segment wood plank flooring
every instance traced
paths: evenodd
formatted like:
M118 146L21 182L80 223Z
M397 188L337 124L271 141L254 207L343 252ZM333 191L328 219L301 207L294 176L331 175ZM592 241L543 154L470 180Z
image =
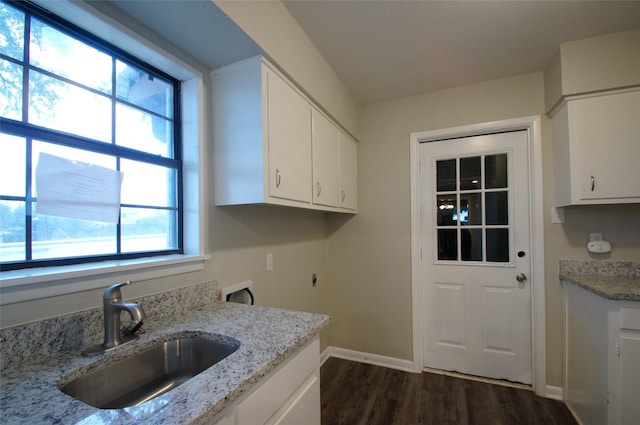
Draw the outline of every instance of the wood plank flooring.
M578 425L564 403L536 396L533 391L431 373L416 374L334 358L329 358L321 368L322 425L410 425L414 424L445 425Z

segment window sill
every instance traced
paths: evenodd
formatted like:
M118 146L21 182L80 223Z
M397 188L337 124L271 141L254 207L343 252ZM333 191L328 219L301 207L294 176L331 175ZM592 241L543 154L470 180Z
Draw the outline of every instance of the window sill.
M208 255L191 256L187 255L171 255L167 256L119 261L109 261L80 265L57 267L19 270L0 273L0 305L4 305L85 291L98 288L103 288L111 284L126 280L139 281L169 276L198 271L204 269L204 261L210 259Z

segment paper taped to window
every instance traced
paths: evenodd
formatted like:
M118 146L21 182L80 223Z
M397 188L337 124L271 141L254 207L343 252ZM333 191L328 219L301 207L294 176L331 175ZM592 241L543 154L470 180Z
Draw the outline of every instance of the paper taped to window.
M118 223L120 212L121 185L124 176L122 172L92 164L67 159L44 153L40 153L36 170L37 212L39 214L112 223Z

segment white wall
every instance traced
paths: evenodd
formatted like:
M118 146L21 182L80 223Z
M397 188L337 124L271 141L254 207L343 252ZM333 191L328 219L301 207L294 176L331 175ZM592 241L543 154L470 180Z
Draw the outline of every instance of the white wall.
M421 131L541 114L544 110L541 72L537 73L369 105L363 109L363 142L359 147L359 214L344 224L337 218L331 223L341 228L331 235L329 243L330 263L333 279L331 315L335 325L331 343L336 346L410 360L412 356L411 287L409 138L411 133Z
M563 43L559 48L553 59L545 71L546 106L548 111L559 102L562 96L612 89L640 84L640 29L623 32Z
M259 206L216 207L213 203L212 162L212 127L209 119L204 124L206 134L205 189L204 201L206 214L204 239L207 252L211 257L202 271L165 278L134 282L123 290L124 298L134 298L216 279L221 287L248 279L253 279L256 302L260 304L314 312L326 312L326 291L328 287L327 228L326 212ZM102 306L102 288L78 293L3 306L0 310L0 326L7 327ZM207 117L211 117L211 95L212 87L209 70L166 40L106 4L89 3L87 7L101 13L141 35L148 41L175 56L202 74L207 96L205 104ZM337 92L330 97L336 102L347 105L342 113L347 117L356 117L354 103L342 85L336 85L331 76L325 81L316 72L306 78L316 81L313 85L318 91ZM266 272L266 253L273 253L274 271ZM318 275L317 287L311 285L313 272ZM328 344L323 334L323 345ZM349 126L354 130L353 121ZM299 57L306 59L308 55Z
M256 42L284 73L290 77L331 116L349 132L358 138L360 134L358 105L333 70L280 1L240 1L214 0L215 4L224 12Z
M266 2L217 2L256 42L349 130L359 136L359 214L355 216L261 206L214 207L211 186L207 190L209 260L202 272L139 283L125 292L125 296L135 297L217 278L222 287L252 277L259 304L330 313L332 324L323 335L323 344L411 360L411 289L409 135L414 132L541 114L545 112L543 76L541 72L369 105L361 111L345 89L305 40L295 41L301 31L280 3ZM567 208L565 225L550 223L549 213L554 195L549 120L542 118L543 133L547 315L547 384L562 386L561 300L557 266L559 258L591 258L585 247L589 232L602 232L615 248L608 259L637 261L640 256L640 205ZM6 306L0 312L2 327L101 305L101 291ZM265 272L265 255L270 252L274 254L274 271ZM318 273L319 281L317 288L311 287L311 273ZM146 36L162 46L168 43L151 33ZM210 127L207 143L212 144Z
M201 272L134 283L123 290L123 297L132 298L217 279L220 288L247 279L253 279L257 304L322 313L328 312L330 282L328 248L328 238L332 230L328 225L328 214L323 212L263 206L217 207L213 205L212 159L207 157L204 173L208 182L204 199L207 215L205 222L207 252L211 257ZM350 133L359 135L359 107L341 82L280 2L250 2L218 2L220 7L242 26L277 64L283 68ZM74 294L3 306L0 312L0 326L6 327L101 306L102 290L98 289ZM201 73L208 95L213 90L208 69L158 35L106 4L89 2L88 9L94 9L139 34L153 44L160 47ZM208 157L212 149L212 130L210 121L205 123ZM273 271L266 272L266 253L273 253L274 265ZM322 349L328 345L330 327L322 333ZM211 99L209 95L206 100L207 116L211 116ZM311 286L314 272L318 278L316 287Z
M411 325L411 287L409 133L506 119L545 113L543 74L539 72L365 106L363 114L363 142L359 147L359 214L347 222L335 217L329 221L334 229L329 240L329 263L333 277L332 282L330 314L334 326L330 344L340 347L410 360L412 356ZM637 261L640 257L640 205L581 207L566 208L566 224L551 224L550 215L554 194L551 127L549 118L542 116L543 149L546 305L547 385L562 387L562 316L561 289L558 277L558 260L562 258L588 258ZM614 246L613 253L603 256L590 255L586 250L589 232L601 232Z

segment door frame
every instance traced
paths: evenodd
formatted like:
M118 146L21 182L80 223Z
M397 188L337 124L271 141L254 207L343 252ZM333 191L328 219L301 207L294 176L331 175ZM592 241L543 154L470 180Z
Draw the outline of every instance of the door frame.
M420 158L419 149L420 143L455 138L481 135L505 131L524 130L528 132L529 178L531 253L531 274L530 279L532 291L531 295L532 333L532 386L535 393L541 396L547 397L546 378L545 281L544 254L544 232L541 119L540 115L442 129L411 133L410 138L411 225L412 306L413 369L417 372L423 371L422 283L420 215Z

